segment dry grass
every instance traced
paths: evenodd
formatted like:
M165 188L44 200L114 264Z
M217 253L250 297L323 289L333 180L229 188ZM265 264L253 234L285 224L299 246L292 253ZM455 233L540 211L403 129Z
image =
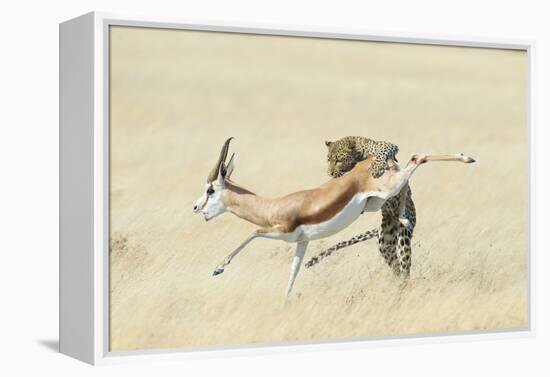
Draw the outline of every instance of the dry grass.
M111 347L112 351L233 344L526 327L528 323L527 258L527 58L523 52L511 51L169 31L114 28L112 36L111 128ZM465 152L479 160L475 165L433 164L419 169L411 183L419 217L414 239L412 278L406 284L392 276L372 241L350 247L312 268L300 272L288 307L280 310L294 247L271 240L255 240L219 277L210 276L217 263L255 228L228 214L206 223L191 210L225 137L236 136L233 148L237 153L236 181L268 197L318 185L326 180L324 140L355 134L396 142L403 160L412 152ZM371 214L332 238L310 243L306 259L338 241L378 225L380 214Z

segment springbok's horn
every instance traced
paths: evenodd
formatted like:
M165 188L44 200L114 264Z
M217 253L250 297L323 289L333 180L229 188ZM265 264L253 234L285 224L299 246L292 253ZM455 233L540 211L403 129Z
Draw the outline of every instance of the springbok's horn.
M235 137L229 137L225 142L221 150L219 158L216 164L210 173L207 178L207 183L208 183L212 182L218 178L219 171L222 164L224 163L227 156L230 142Z

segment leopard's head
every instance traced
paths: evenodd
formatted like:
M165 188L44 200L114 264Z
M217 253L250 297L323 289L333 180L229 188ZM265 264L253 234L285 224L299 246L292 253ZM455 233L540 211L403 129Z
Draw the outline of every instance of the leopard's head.
M335 142L325 141L325 144L328 149L327 158L328 166L327 173L332 177L337 177L341 176L352 169L359 160L360 162L360 154L353 145L343 138Z

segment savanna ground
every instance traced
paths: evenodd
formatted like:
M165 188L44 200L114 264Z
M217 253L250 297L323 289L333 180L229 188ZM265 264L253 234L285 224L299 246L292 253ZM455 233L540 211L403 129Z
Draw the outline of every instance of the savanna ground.
M111 182L110 318L111 351L315 340L528 327L528 220L527 55L520 51L331 40L115 27L111 31ZM327 180L324 141L356 134L399 144L401 162L413 152L448 153L463 152L478 159L475 165L433 163L420 168L411 181L418 219L413 242L413 266L408 284L394 277L379 254L374 240L350 247L299 274L289 304L281 309L294 247L279 241L256 239L218 277L211 276L216 265L256 227L227 213L207 223L191 210L227 136L236 136L232 149L238 157L233 180L265 196L276 196L318 185ZM310 243L305 260L336 242L379 225L380 213L365 215L347 229L328 239Z

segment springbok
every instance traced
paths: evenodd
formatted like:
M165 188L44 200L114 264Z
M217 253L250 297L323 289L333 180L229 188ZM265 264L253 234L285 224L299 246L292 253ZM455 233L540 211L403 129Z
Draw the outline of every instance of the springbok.
M342 230L351 224L364 212L377 212L387 199L399 194L414 172L422 164L429 161L451 161L471 163L475 160L462 154L440 155L413 154L405 168L401 170L397 162L392 160L388 161L388 170L380 177L374 180L368 168L373 158L359 162L351 171L316 188L295 192L279 198L264 198L235 183L230 179L234 169L234 152L227 164L226 160L230 142L233 138L229 138L224 143L218 160L206 180L205 191L194 205L193 212L202 213L206 222L227 211L262 228L256 230L218 265L212 275L222 274L224 269L243 248L254 239L261 237L279 240L297 244L292 264L285 299L285 303L291 291L309 241L328 237Z

